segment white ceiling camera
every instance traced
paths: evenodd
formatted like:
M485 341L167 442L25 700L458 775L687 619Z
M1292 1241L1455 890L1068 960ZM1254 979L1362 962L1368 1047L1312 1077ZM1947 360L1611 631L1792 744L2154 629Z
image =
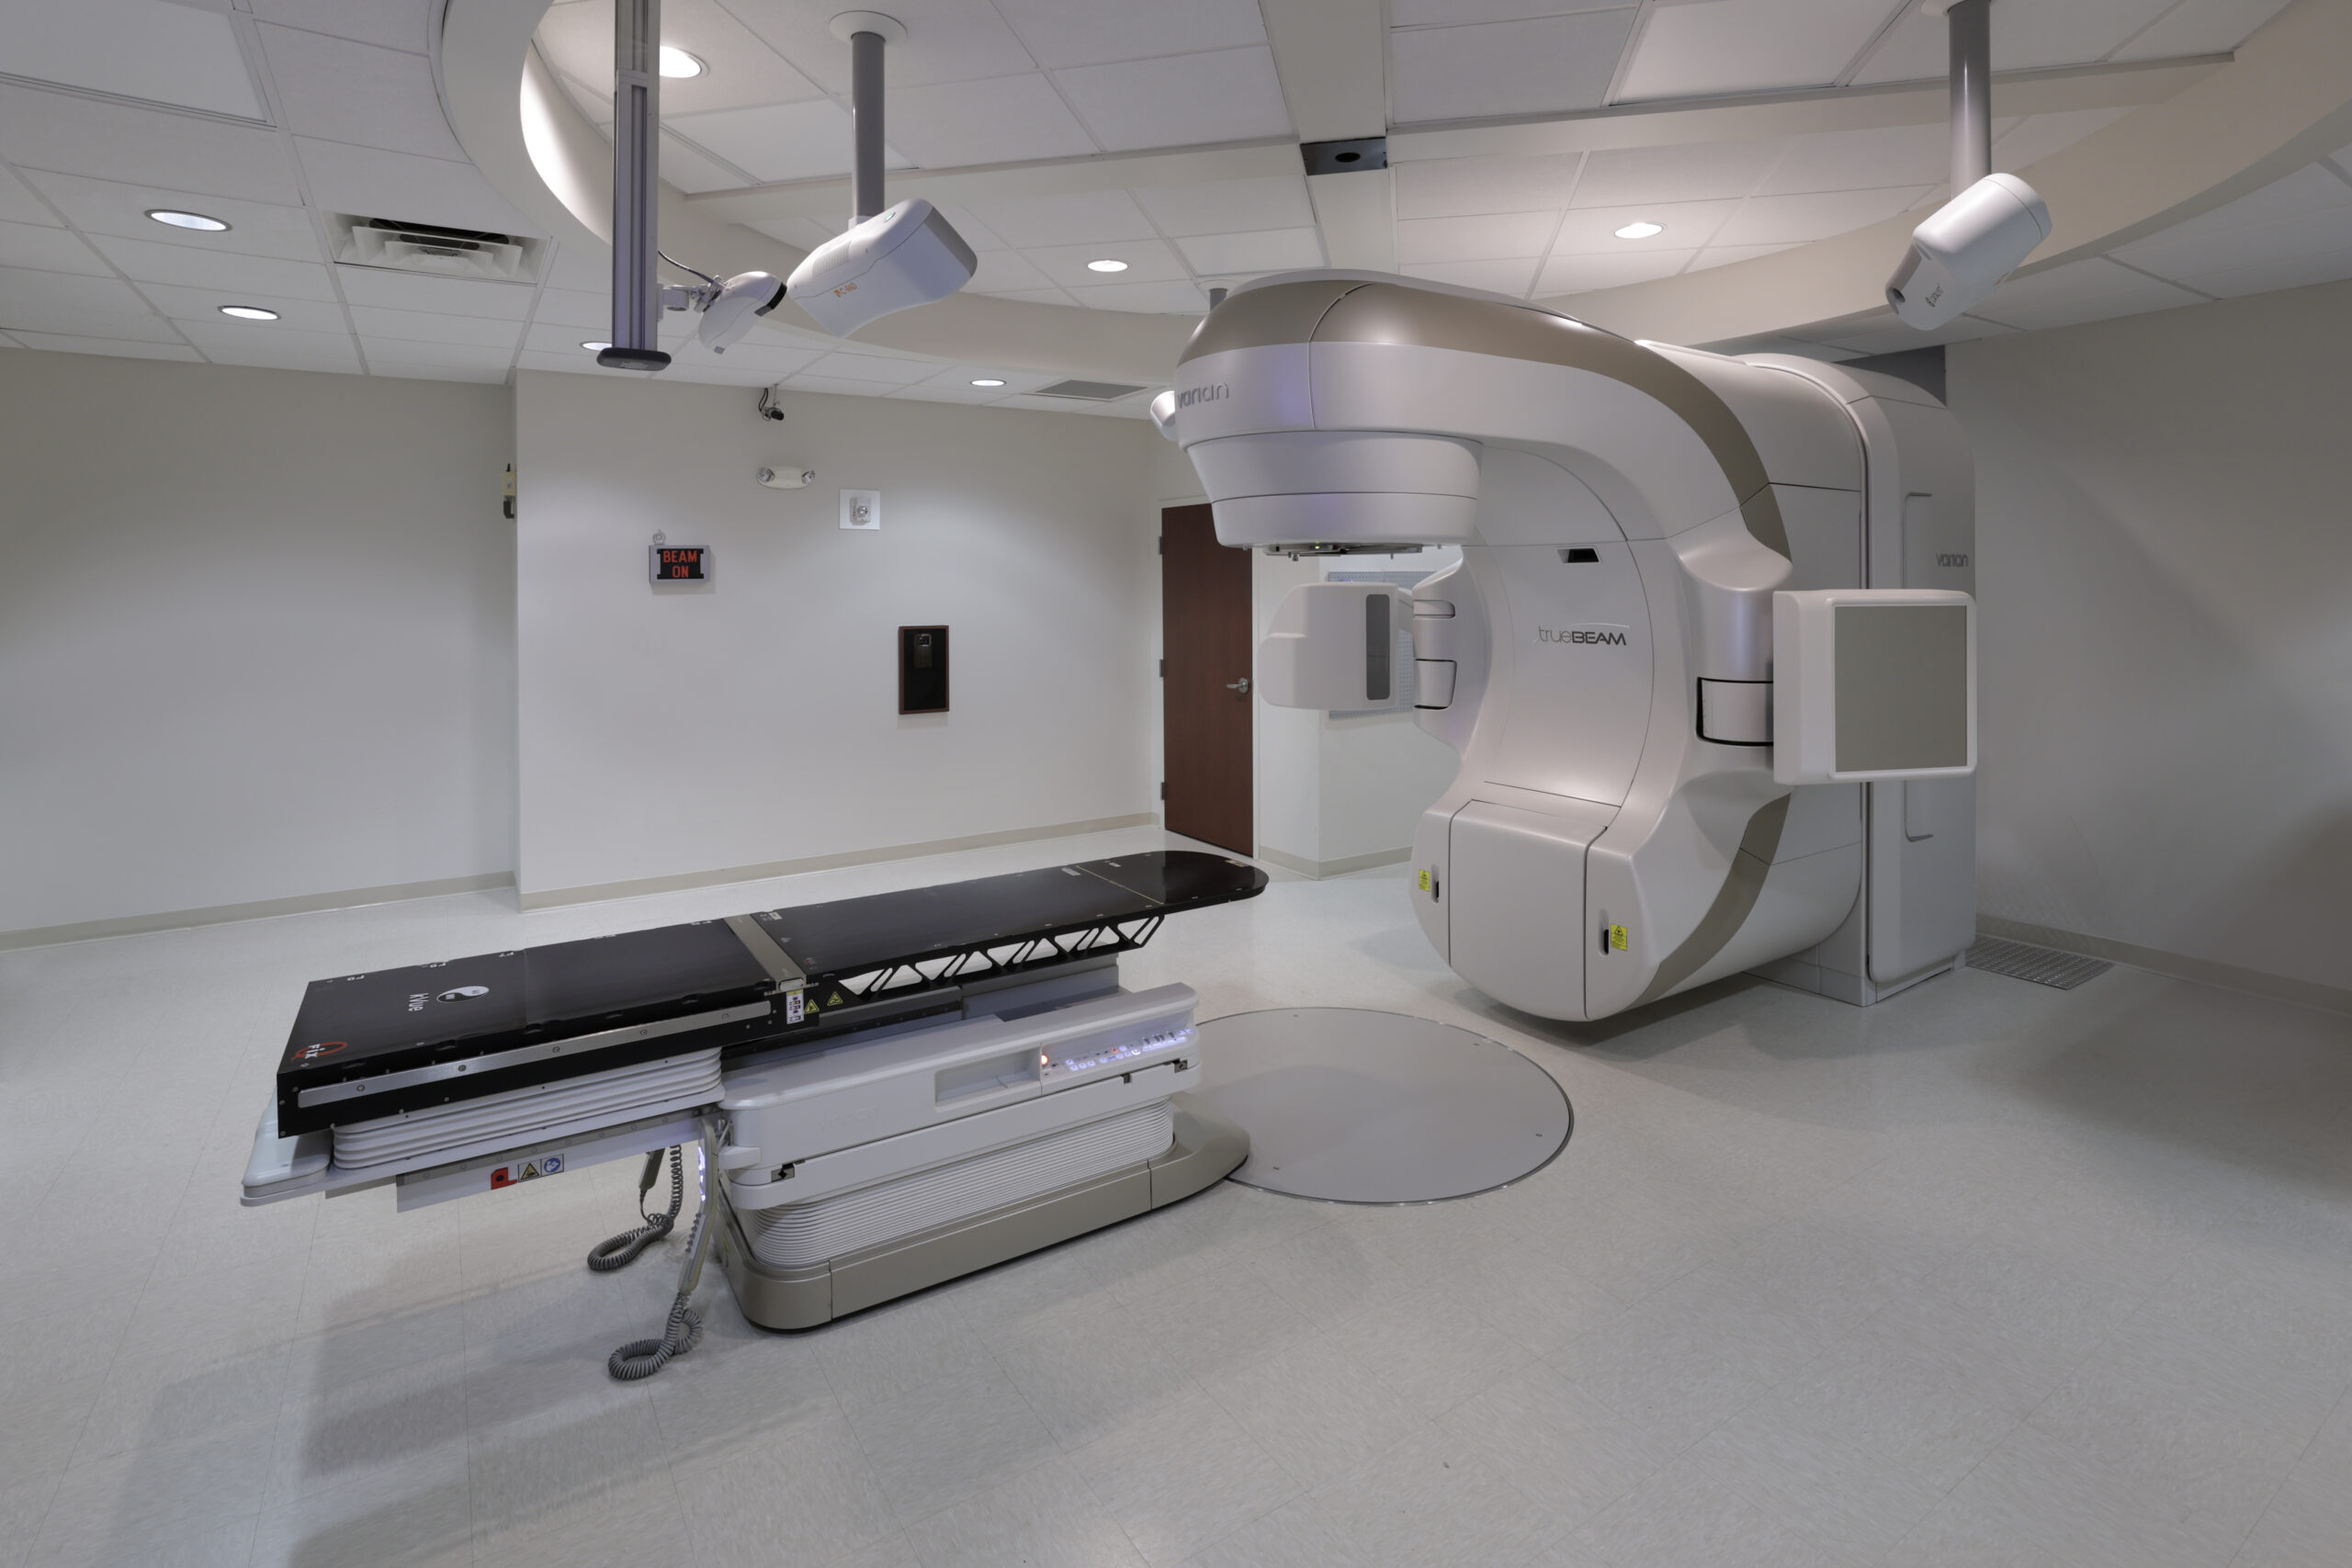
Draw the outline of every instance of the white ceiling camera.
M786 290L824 330L843 337L882 315L942 299L962 288L976 272L977 256L947 220L926 201L916 197L890 207L809 253L791 275Z
M1992 174L1967 187L1916 228L1910 248L1885 288L1888 300L1905 324L1926 331L1945 325L1988 296L2051 233L2052 222L2046 204L2029 184L2010 174Z
M727 279L703 308L697 324L697 339L715 353L720 353L748 333L757 318L766 315L786 299L786 286L768 272L755 271L740 274Z

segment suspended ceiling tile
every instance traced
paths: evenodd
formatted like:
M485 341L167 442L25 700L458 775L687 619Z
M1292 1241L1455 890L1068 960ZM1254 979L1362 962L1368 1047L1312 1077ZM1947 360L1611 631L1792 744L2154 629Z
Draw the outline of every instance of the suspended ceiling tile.
M1602 102L1637 11L1627 8L1528 20L1397 31L1390 35L1395 122L1408 124L1598 107Z
M241 289L290 299L333 299L334 293L323 263L196 250L186 246L112 236L95 236L90 243L133 281L170 284L224 290Z
M1905 186L1925 186L1944 180L1950 167L1950 132L1945 126L1930 125L1818 133L1791 138L1780 161L1755 188L1758 195L1778 195Z
M2202 303L2202 297L2098 256L2005 282L1971 314L2011 327L2029 330L2059 326Z
M1310 227L1294 229L1188 237L1176 243L1195 274L1223 276L1255 275L1282 270L1319 267L1326 265L1319 230Z
M586 327L559 322L535 322L526 329L522 343L525 353L543 353L569 356L576 354L593 361L594 353L582 347L586 341L608 341L609 318L605 321Z
M1316 219L1302 175L1142 189L1133 193L1162 233L1174 237L1313 226Z
M390 378L422 379L499 385L506 382L508 372L505 363L493 367L483 365L455 366L436 363L379 362L371 354L367 369L371 376Z
M2250 223L2238 232L2183 227L2113 252L2117 258L2168 280L2215 297L2226 298L2335 280L2352 275L2352 208L2338 206Z
M2119 60L2159 59L2233 51L2286 7L2290 0L2188 0L2116 52Z
M999 293L993 297L1023 302L1069 307L1076 303L1067 292L1057 288L1035 290L1011 290Z
M311 213L302 208L189 195L186 192L37 171L26 176L81 231L183 245L197 250L312 261L321 258L321 244ZM154 209L192 210L231 224L227 231L205 232L177 229L156 222L145 215Z
M891 142L919 165L932 168L1086 155L1099 149L1044 74L1033 73L1024 75L896 88L889 95L887 123Z
M250 0L250 10L261 19L421 53L430 51L430 28L438 18L438 9L431 4L406 0Z
M146 343L123 340L19 331L9 335L25 348L72 353L197 362L202 357L194 348L179 343Z
M766 183L846 175L852 166L852 120L846 109L826 98L805 102L665 118L670 130ZM886 161L892 167L907 167L907 160L893 150Z
M1890 189L1833 192L1750 198L1713 235L1714 242L1725 244L1764 244L1804 242L1830 237L1905 211L1918 194L1917 186Z
M7 37L6 71L14 75L162 104L175 105L259 121L267 118L252 81L227 7L201 8L158 0L0 0L0 33Z
M1393 0L1389 18L1392 28L1409 28L1538 18L1572 13L1624 8L1627 0Z
M294 205L301 203L300 189L275 131L0 83L0 155L24 170L50 170L204 194Z
M1996 6L1991 17L1992 66L1998 72L2092 62L2104 58L2173 4L2172 0L2065 0L2060 4ZM1947 23L1913 10L1891 29L1853 79L1857 85L1942 79L1950 68Z
M741 188L751 181L665 128L661 137L659 176L663 182L688 192Z
M1672 276L1682 270L1697 253L1688 250L1662 250L1626 254L1557 254L1544 265L1536 283L1535 295L1545 298L1623 286Z
M975 251L1011 248L965 204L948 201L935 204L937 209ZM849 225L845 217L823 231L825 239L842 231Z
M181 330L214 363L279 368L359 373L361 367L356 346L347 335L294 331L275 323L225 323L220 328L187 323Z
M1775 244L1710 246L1700 252L1686 270L1695 272L1758 258L1792 248L1792 244L1779 243Z
M444 159L462 159L465 155L442 110L428 62L424 56L298 29L265 25L258 28L286 125L297 133Z
M1022 253L1057 286L1067 288L1125 285L1182 279L1188 276L1184 265L1165 242L1155 239L1061 246L1029 247ZM1126 262L1126 269L1114 274L1091 271L1086 264L1098 259Z
M1433 263L1542 256L1550 247L1561 222L1558 212L1534 212L1432 220L1406 220L1396 224L1399 263Z
M608 290L611 279L611 261L608 250L584 242L555 243L543 273L549 287L603 291Z
M1776 140L1760 142L1724 142L1596 152L1589 155L1571 205L1581 207L1610 207L1657 202L1682 202L1741 197L1749 193L1773 166L1784 145Z
M807 373L822 378L899 386L928 378L936 369L935 362L841 351L823 355L807 367Z
M542 290L531 319L536 322L549 322L574 329L602 328L609 325L611 319L609 294L550 288Z
M0 329L21 323L40 330L71 332L82 329L51 327L25 319L26 313L35 310L71 310L152 315L149 306L130 286L118 278L14 268L0 268ZM118 335L100 332L89 335Z
M496 367L502 377L514 356L514 345L463 344L372 335L363 331L358 343L371 370L381 370L392 365Z
M796 218L785 220L748 223L747 227L804 252L814 248L842 231L840 225L828 225L813 219ZM969 231L951 218L950 221L977 252L982 249L972 238Z
M345 299L354 306L368 305L461 315L472 315L521 321L530 313L534 290L527 285L433 276L370 267L338 265L333 273Z
M1208 308L1204 293L1193 282L1171 279L1164 281L1138 281L1069 288L1068 292L1081 307L1159 314L1204 314Z
M1033 70L1037 64L994 7L968 0L895 0L885 9L908 28L908 39L888 50L888 76L893 87L1018 73ZM844 7L799 0L728 0L728 9L803 74L828 93L848 94L851 50L829 32L830 18Z
M521 335L522 323L476 316L458 316L355 305L350 310L351 324L364 339L374 338L512 351Z
M996 293L1049 288L1052 281L1027 258L1013 250L978 252L978 265L972 279L966 287L969 292Z
M526 350L516 357L516 371L532 370L570 374L616 375L628 373L609 371L596 364L594 355L574 348L567 352Z
M57 227L0 221L0 266L33 268L45 271L111 276L114 271L93 249L68 231Z
M779 379L764 370L738 362L734 350L722 357L679 358L659 374L662 380L752 389L769 385Z
M1123 151L1281 137L1292 131L1271 51L1261 47L1060 70L1053 80L1105 150Z
M1040 64L1051 69L1263 43L1266 37L1257 0L998 0L997 6Z
M828 356L826 350L797 347L772 332L757 331L749 338L727 348L724 354L709 357L737 372L756 373L770 381L780 380ZM707 354L697 344L691 352L688 362L702 363Z
M32 189L5 166L0 166L0 220L56 227L61 221L49 205L39 197Z
M1566 154L1408 161L1393 165L1396 215L1401 219L1429 219L1559 209L1567 205L1575 191L1585 154Z
M338 333L349 331L342 306L332 299L285 298L252 290L227 290L149 283L141 289L159 311L175 321L199 322L209 326L223 326L229 321L219 313L223 305L250 305L279 312L280 324L291 330Z
M1008 245L1023 248L1153 238L1156 232L1133 197L1125 191L1111 190L979 203L977 208L982 219Z
M541 232L502 197L472 164L298 136L294 142L310 182L314 204L328 210L404 221L530 235Z
M2130 108L2103 108L2023 117L2007 132L1996 137L1993 149L1994 166L1996 171L2017 173L2131 114Z
M1848 67L1898 7L1893 0L1690 0L1654 6L1638 38L1617 102L1702 96L1828 85Z
M1521 298L1526 297L1531 289L1538 263L1535 257L1516 259L1402 264L1399 269L1407 276Z
M1565 214L1554 249L1554 254L1621 254L1645 251L1691 250L1708 243L1741 203L1733 200L1682 203L1653 203L1621 208L1573 209ZM1635 222L1656 222L1663 231L1632 241L1616 236L1614 231Z
M786 383L790 390L838 396L876 397L887 395L894 389L890 383L802 373L792 378Z
M696 56L707 68L699 77L662 79L660 102L664 116L808 100L823 96L825 92L722 6L707 0L664 0L661 16L661 41ZM583 101L598 103L608 120L613 92L614 24L609 0L576 1L550 7L537 32L544 50L558 70L579 85ZM901 61L894 49L890 61L893 85L899 85ZM826 36L827 51L847 56L847 47Z
M969 395L973 401L991 401L1029 391L1063 378L1056 375L983 365L964 364L946 367L927 380L908 389L909 392L922 389L957 389ZM1004 384L995 388L977 388L970 384L973 379L983 378L996 379Z
M8 274L0 273L0 326L19 336L39 333L141 343L178 343L181 336L170 322L152 313L44 303L35 300L10 300L7 297Z

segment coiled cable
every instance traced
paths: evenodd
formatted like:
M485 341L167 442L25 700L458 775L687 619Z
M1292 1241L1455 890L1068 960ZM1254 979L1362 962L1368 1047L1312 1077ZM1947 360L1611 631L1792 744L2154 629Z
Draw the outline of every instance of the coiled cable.
M639 1203L643 1225L605 1239L591 1249L586 1263L591 1271L606 1272L621 1269L636 1260L651 1244L671 1233L684 1206L683 1149L674 1145L669 1149L672 1190L668 1213L657 1214L646 1211L644 1200L659 1175L662 1151L650 1151L640 1179Z

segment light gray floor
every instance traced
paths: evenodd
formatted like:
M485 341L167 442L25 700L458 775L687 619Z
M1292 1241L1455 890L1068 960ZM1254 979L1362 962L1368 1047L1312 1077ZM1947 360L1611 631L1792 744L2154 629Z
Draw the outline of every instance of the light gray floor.
M1498 1014L1437 964L1392 878L1280 883L1255 902L1175 919L1129 966L1130 984L1191 981L1210 1014L1293 1004L1390 1008L1461 1024L1514 1043L1567 1085L1578 1126L1563 1156L1524 1183L1458 1203L1396 1209L1325 1206L1223 1185L1171 1211L809 1336L754 1335L718 1294L705 1346L647 1385L610 1384L601 1361L616 1341L651 1331L673 1277L669 1258L591 1278L582 1254L630 1216L634 1173L624 1163L401 1217L384 1193L242 1211L234 1195L269 1066L311 976L1144 847L1127 833L524 917L480 896L0 955L0 1562L14 1564L647 1564L1499 1565L2312 1565L2352 1562L2352 1036L2345 1021L2118 970L2070 994L1966 973L1866 1011L1758 983L1581 1032Z
M1230 1179L1250 1187L1305 1198L1347 1202L1429 1201L1462 1198L1519 1180L1556 1156L1571 1130L1570 1107L1555 1079L1528 1057L1490 1038L1411 1014L1348 1008L1277 1008L1210 1018L1199 1026L1203 1072L1197 1095L1250 1134L1250 1152Z

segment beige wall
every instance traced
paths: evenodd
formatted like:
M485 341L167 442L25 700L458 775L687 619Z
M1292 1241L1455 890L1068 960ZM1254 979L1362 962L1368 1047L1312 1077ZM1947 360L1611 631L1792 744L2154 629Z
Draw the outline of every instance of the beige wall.
M185 911L503 879L513 863L513 526L500 515L501 470L510 456L511 404L505 388L0 350L0 939Z
M1112 820L1148 821L1155 806L1157 560L1136 499L1152 429L1137 421L788 392L782 424L761 420L749 389L526 371L516 388L519 464L520 884L526 902L587 897L682 881L720 881L798 863ZM953 709L946 715L898 714L896 627L937 623L951 626ZM645 555L655 530L715 551L714 581L703 589L655 589ZM839 528L842 489L880 490L883 525L877 534ZM814 486L781 492L756 483L759 466L812 466Z
M2323 987L2352 987L2352 498L2344 469L2352 389L2352 285L2338 284L1951 347L1950 400L1968 429L1977 463L1981 668L1980 901L1984 913Z

